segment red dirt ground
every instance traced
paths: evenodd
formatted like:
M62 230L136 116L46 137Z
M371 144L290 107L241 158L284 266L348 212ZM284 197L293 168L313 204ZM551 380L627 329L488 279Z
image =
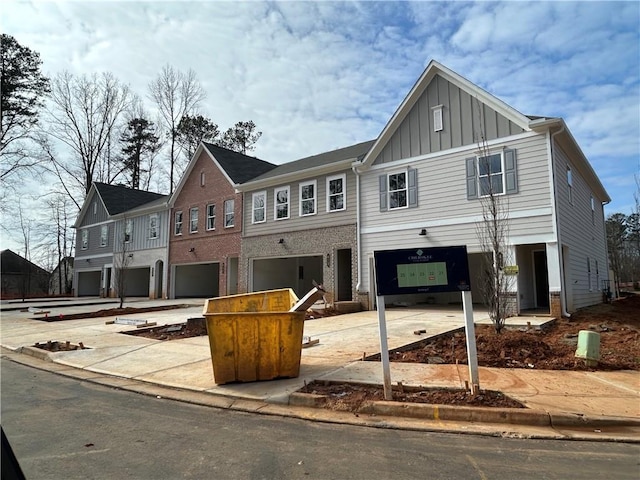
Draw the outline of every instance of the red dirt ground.
M492 326L477 326L476 334L479 365L506 368L527 368L561 370L640 370L640 295L634 295L611 303L598 305L580 310L568 318L559 319L545 329L510 329L497 334ZM522 407L519 403L498 392L481 391L475 396L465 391L427 390L420 392L403 393L395 389L392 400L402 402L417 402L450 405L472 405L486 407ZM467 357L464 333L459 332L430 341L419 347L391 355L391 361L427 363L431 361L435 363L466 363ZM349 384L323 384L315 382L304 387L301 392L321 394L328 396L326 408L356 412L365 402L384 399L382 388L375 386L364 386ZM587 368L583 361L575 358L579 330L591 330L600 333L600 348L601 360L596 368Z

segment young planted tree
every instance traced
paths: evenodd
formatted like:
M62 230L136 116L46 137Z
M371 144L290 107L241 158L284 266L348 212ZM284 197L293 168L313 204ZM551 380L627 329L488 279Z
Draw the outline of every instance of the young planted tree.
M184 116L192 114L206 95L198 80L194 71L190 70L186 73L175 70L171 65L165 65L157 78L149 84L149 96L157 106L169 139L169 195L173 192L177 178L176 169L180 151L180 145L178 141L178 126Z
M505 173L502 159L515 161L515 158L505 158L510 155L515 155L514 151L505 150L501 152L491 151L487 145L482 121L479 120L480 130L478 145L480 154L473 164L477 181L477 195L481 203L482 213L482 221L476 225L477 236L483 253L483 269L481 273L479 288L496 332L500 334L505 325L505 319L514 314L514 308L512 292L516 277L507 272L504 267L515 263L509 245L509 233L510 223L508 197L505 193ZM480 104L478 112L483 108Z
M0 65L1 69L0 80L0 210L5 206L5 199L9 193L15 191L25 174L32 174L45 159L38 145L39 137L36 131L39 123L39 111L49 90L49 79L40 73L41 61L38 53L21 45L10 35L0 34Z
M117 243L114 246L114 282L116 294L120 301L119 308L122 308L126 297L128 270L133 258L130 249L132 219L125 217L123 221L123 228L120 236L116 240Z
M232 127L227 130L222 137L219 143L222 146L231 150L244 154L255 149L255 145L262 135L262 132L256 130L255 122L251 121L242 121L238 122Z
M192 158L201 142L206 141L215 144L219 144L221 140L219 127L210 119L201 115L185 115L180 121L177 130L177 141L181 146L188 161Z

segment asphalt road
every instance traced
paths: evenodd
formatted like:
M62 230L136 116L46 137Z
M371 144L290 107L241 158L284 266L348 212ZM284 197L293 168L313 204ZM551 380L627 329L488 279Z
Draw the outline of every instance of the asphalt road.
M484 480L505 479L634 479L640 478L640 445L569 441L518 440L467 435L440 434L328 424L209 408L145 396L79 381L14 363L3 358L1 362L1 422L27 479L270 479L479 479Z

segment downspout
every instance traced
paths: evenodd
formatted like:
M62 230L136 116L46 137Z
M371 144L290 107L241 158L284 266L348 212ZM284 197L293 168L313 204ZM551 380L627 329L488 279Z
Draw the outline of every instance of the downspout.
M360 295L362 270L361 265L362 261L361 254L360 227L360 206L361 202L360 195L360 176L358 171L355 165L351 167L356 177L356 239L357 271L357 277L356 292L358 296Z
M560 270L562 291L560 296L561 304L561 315L570 319L571 315L566 310L567 301L566 297L567 293L566 285L566 281L564 269L564 255L563 246L561 240L561 233L558 215L556 210L555 218L558 244L558 250L560 262ZM557 191L557 185L555 172L554 149L554 138L565 130L565 125L563 124L560 130L550 135L550 145L551 157L550 159L551 163L554 187L554 198ZM557 209L557 204L554 200L554 209Z

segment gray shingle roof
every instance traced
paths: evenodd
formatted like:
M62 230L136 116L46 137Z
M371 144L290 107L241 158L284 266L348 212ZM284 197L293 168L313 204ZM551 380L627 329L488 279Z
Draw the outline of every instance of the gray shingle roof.
M109 215L115 215L140 206L167 196L157 193L133 189L124 186L116 185L111 185L98 182L94 182L97 191L100 196Z
M376 140L371 140L346 147L300 159L280 165L256 178L253 180L260 180L288 174L341 161L351 159L361 159L367 153Z
M265 161L206 142L202 142L205 147L216 160L235 184L241 184L274 169L276 165Z

